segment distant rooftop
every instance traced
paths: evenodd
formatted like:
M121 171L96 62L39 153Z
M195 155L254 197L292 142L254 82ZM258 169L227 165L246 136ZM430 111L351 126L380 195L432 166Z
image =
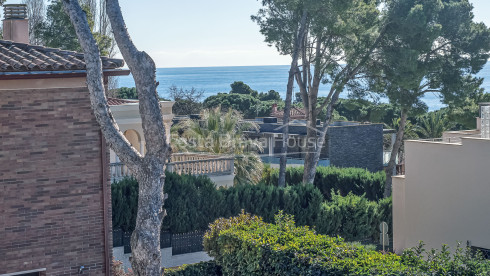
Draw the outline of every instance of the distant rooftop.
M134 100L122 99L108 97L107 99L108 105L112 106L116 106L128 104L132 104L140 102L138 100Z

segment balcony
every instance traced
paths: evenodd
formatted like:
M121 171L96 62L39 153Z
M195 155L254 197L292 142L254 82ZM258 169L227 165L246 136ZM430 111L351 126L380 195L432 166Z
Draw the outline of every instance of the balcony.
M215 155L203 153L176 153L171 155L171 159L166 168L167 171L179 174L206 175L210 177L211 179L223 176L234 176L234 158L230 156ZM121 161L116 163L111 163L110 168L111 182L116 182L124 178L132 175L129 169Z

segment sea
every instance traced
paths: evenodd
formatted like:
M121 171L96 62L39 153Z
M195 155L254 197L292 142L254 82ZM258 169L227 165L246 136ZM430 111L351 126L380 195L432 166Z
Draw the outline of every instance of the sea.
M159 83L158 90L159 95L164 98L169 98L168 91L169 87L174 85L179 88L188 89L193 88L204 91L204 98L214 95L221 92L227 92L231 91L230 84L236 81L242 81L258 92L266 92L270 90L274 90L280 93L281 97L285 99L289 65L275 65L273 66L242 66L220 67L192 67L170 68L158 68L156 78ZM441 102L438 94L434 93L425 94L423 100L428 106L430 111L437 110L445 106ZM484 78L483 87L486 93L490 93L490 61L476 76ZM134 87L134 81L131 75L127 76L118 77L118 87ZM326 84L320 87L319 96L327 96L330 86ZM341 93L341 98L348 98L348 91ZM387 102L387 99L380 99L381 102ZM300 91L296 86L294 92Z

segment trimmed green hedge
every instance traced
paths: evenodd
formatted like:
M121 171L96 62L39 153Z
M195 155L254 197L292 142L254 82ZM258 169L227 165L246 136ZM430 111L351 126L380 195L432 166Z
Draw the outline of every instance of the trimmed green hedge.
M137 213L138 203L138 183L135 178L125 178L118 182L111 185L112 212L112 216L113 228L116 229L120 228L124 231L133 231L135 226Z
M265 223L261 218L242 213L241 215L227 219L219 219L212 224L204 239L204 246L209 255L215 258L214 262L220 267L223 275L285 275L403 275L490 275L490 262L482 259L481 255L474 256L469 249L458 248L452 258L446 246L441 251L431 250L425 253L422 247L407 251L401 256L390 253L383 253L371 250L359 245L344 242L343 238L334 238L317 234L307 227L297 227L290 216L278 213L275 224Z
M194 264L185 264L177 268L166 269L164 273L165 276L220 276L222 275L220 266L219 268L214 261L209 261L207 262L202 262Z
M381 171L376 173L370 172L364 169L354 168L349 168L323 167L321 166L317 168L315 179L313 184L319 189L327 200L331 200L331 194L332 190L338 192L344 196L352 192L355 195L365 195L369 200L376 201L383 198L384 187L386 179L385 173ZM289 185L298 185L302 183L304 167L288 167L286 171L286 183ZM277 186L279 171L278 169L266 168L263 174L262 184Z
M234 187L216 189L214 183L206 177L199 177L166 173L165 191L168 195L165 205L167 215L163 220L162 230L180 233L207 229L209 223L220 217L228 217L238 215L243 209L247 212L261 216L267 222L273 222L275 214L280 210L295 217L298 225L308 225L316 228L319 233L333 235L339 235L349 240L358 240L370 238L378 239L377 225L382 221L391 222L391 199L382 200L378 203L370 201L364 197L350 194L344 197L334 193L330 197L332 201L325 201L321 191L312 185L297 185L284 188L262 185L238 185ZM133 231L135 223L137 203L138 185L137 181L133 179L126 179L112 185L113 217L113 225L114 229L121 228L125 231Z

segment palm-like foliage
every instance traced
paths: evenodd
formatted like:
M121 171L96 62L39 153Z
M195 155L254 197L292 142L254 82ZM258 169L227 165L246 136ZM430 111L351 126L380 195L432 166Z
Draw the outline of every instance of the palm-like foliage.
M257 140L246 139L244 135L244 131L258 131L258 126L256 123L244 120L242 115L236 111L230 110L226 113L222 113L219 107L215 109L204 110L200 120L184 120L172 128L172 132L179 135L173 135L172 146L180 151L189 152L208 152L218 154L234 156L235 179L235 183L258 183L261 177L263 169L263 164L257 152L263 151L261 143Z
M408 140L417 139L420 137L419 136L416 130L417 129L408 119L405 126L405 128L403 138L403 140ZM399 118L394 118L391 125L386 125L389 127L397 131L398 131L400 124L401 119Z
M420 118L420 120L415 129L420 136L427 139L434 138L438 138L442 137L444 131L450 129L449 122L443 112L431 112Z

